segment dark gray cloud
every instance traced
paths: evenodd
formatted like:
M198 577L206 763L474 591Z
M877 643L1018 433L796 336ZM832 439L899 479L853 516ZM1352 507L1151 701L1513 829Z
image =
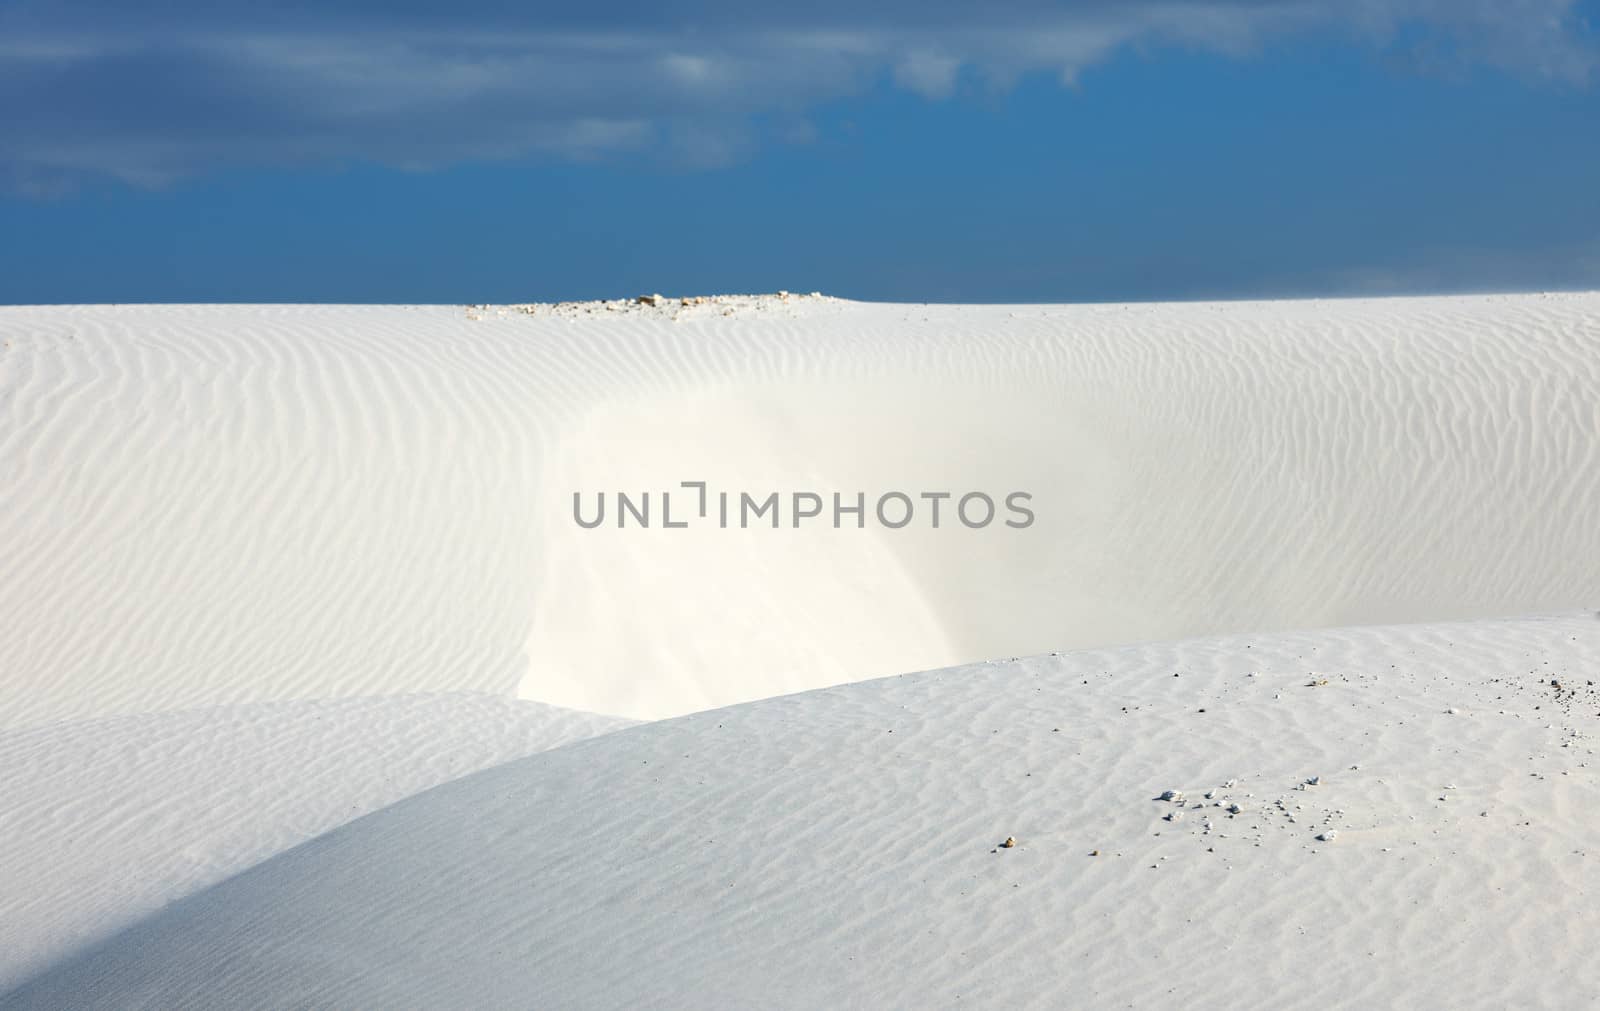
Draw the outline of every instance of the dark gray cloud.
M16 185L42 189L83 176L109 176L149 185L227 165L313 164L358 159L419 168L462 160L544 155L580 159L641 150L697 164L738 158L762 139L750 127L754 117L777 123L775 141L805 138L805 112L819 102L861 92L880 80L935 101L963 85L1005 89L1023 74L1048 73L1070 83L1084 70L1129 45L1176 45L1244 55L1283 37L1319 31L1378 48L1425 44L1426 65L1486 65L1563 86L1584 85L1594 76L1595 50L1574 0L1129 0L1068 3L886 0L869 6L832 0L777 8L728 1L531 5L503 0L465 0L447 5L409 0L281 0L274 2L0 0L0 173Z

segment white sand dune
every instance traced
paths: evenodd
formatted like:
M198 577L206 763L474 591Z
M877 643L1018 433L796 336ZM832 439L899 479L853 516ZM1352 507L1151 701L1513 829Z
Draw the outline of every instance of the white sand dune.
M86 720L0 734L0 839L6 840L0 867L0 994L42 970L48 963L121 930L178 899L387 804L472 772L627 725L627 721L486 695L452 694L248 704L211 709Z
M1600 598L1600 406L1600 294L1311 302L1051 307L864 305L814 297L566 312L389 307L57 307L0 309L0 657L0 726L284 699L469 691L508 694L583 710L653 718L850 680L1005 655L1217 632L1483 616L1576 607ZM945 528L582 530L571 518L572 494L673 489L688 479L742 492L1030 492L1037 521L1026 530Z
M1595 607L1600 584L1600 294L1311 302L1052 307L871 305L804 297L550 307L101 306L0 308L0 997L17 1006L333 1005L1116 1004L1178 998L1214 1004L1580 1004L1600 999L1589 898L1600 619L1582 617L1394 625ZM662 528L662 491L684 517L688 482L783 500L781 529ZM910 496L919 518L904 529L790 525L793 492ZM1027 529L930 524L923 492L1030 493ZM876 675L1135 641L1169 642L953 669L776 698ZM1227 781L1240 813L1150 801L1161 788L1200 792ZM651 528L616 528L617 492L653 495ZM590 531L573 521L573 496L612 496L608 522ZM747 704L610 734L627 722ZM1361 623L1383 628L1264 634Z
M827 689L624 730L468 776L365 817L176 905L8 996L10 1007L343 1006L869 1007L990 1006L1438 1007L1589 1006L1600 992L1597 820L1600 620L1590 613L1562 617L1216 638L1000 662Z

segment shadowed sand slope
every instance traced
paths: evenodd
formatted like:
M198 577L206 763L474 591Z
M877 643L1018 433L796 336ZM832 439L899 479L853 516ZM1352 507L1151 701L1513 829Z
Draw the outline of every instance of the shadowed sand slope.
M114 933L164 906L342 824L442 782L628 724L624 721L487 695L450 694L245 704L211 709L95 719L0 734L0 839L7 840L0 866L0 992L13 987L51 962Z
M438 307L136 306L0 308L0 658L0 724L19 728L72 718L285 699L450 691L507 693L572 708L652 718L871 676L1019 653L1238 630L1483 616L1585 606L1600 597L1600 400L1600 295L1058 307L863 305L819 297L529 311ZM660 493L687 480L734 493L906 494L1027 491L1037 520L1026 529L926 525L835 530L826 522L782 529L660 528ZM572 521L572 495L656 494L655 526L585 530Z
M1600 927L1595 894L1600 776L1593 749L1600 724L1600 619L1585 615L1206 639L1005 661L827 689L625 730L460 779L361 819L175 906L9 996L12 1007L335 1006L1120 1006L1178 999L1210 1006L1581 1006L1600 994L1592 941Z

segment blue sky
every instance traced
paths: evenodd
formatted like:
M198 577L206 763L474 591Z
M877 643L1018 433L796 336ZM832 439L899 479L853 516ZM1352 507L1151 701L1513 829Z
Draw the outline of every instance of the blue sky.
M1185 0L1063 3L818 3L796 10L721 2L607 3L561 6L468 0L449 6L411 2L0 1L0 302L223 301L477 302L786 289L913 301L1095 301L1600 287L1600 3L1574 0Z

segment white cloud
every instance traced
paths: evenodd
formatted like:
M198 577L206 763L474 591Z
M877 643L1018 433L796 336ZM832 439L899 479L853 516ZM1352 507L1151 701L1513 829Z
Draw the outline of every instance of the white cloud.
M900 57L894 69L894 80L899 86L931 99L946 98L953 92L957 75L962 65L962 59L932 50L916 50Z

